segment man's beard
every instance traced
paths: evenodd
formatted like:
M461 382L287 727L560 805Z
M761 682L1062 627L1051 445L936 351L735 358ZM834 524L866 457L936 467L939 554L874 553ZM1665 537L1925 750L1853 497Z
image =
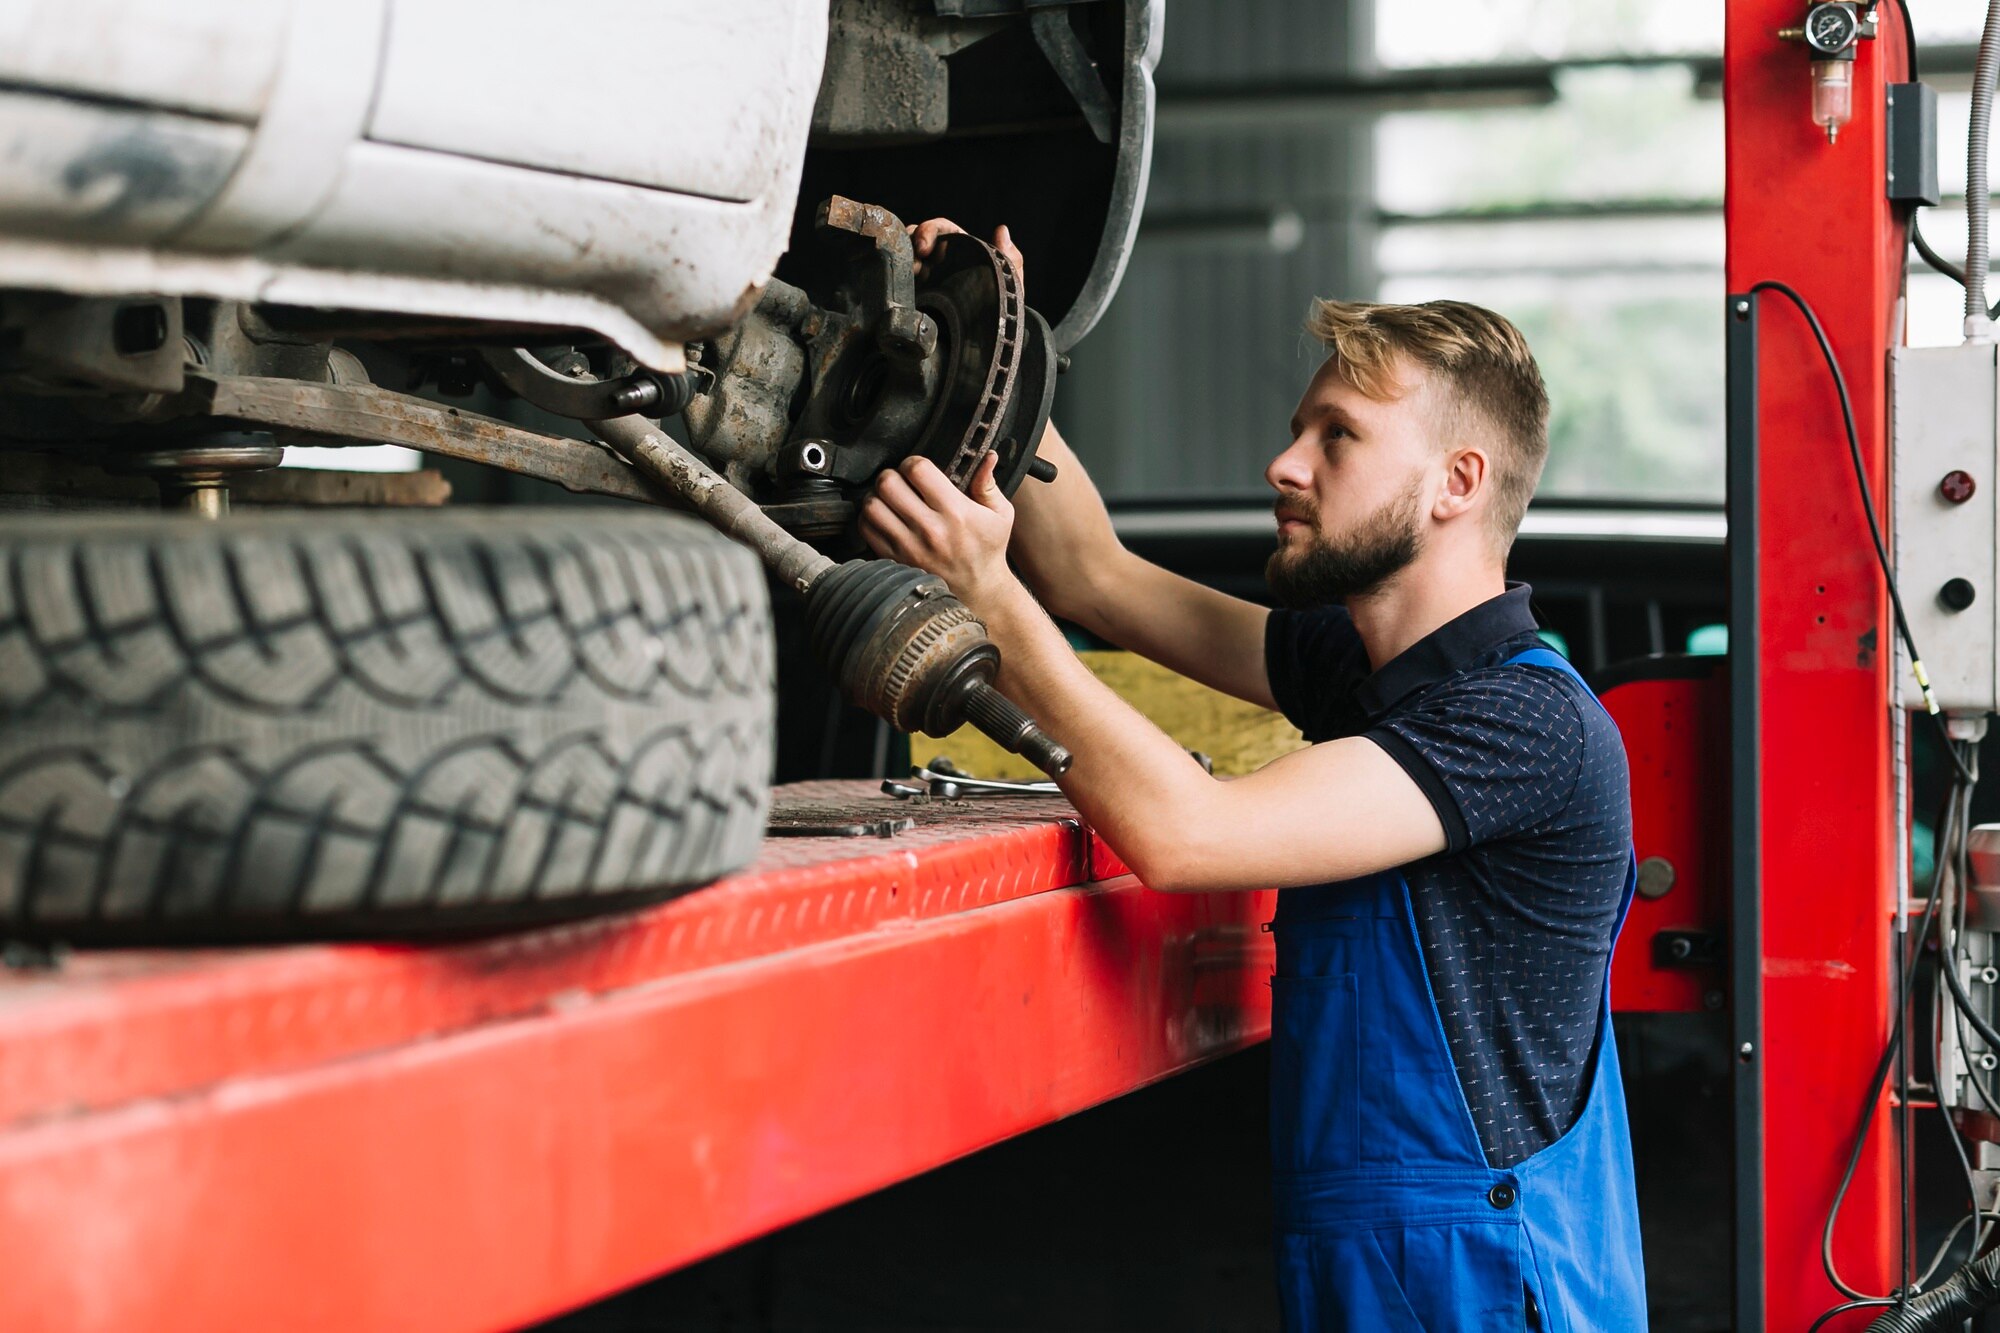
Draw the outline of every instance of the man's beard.
M1268 559L1264 576L1274 595L1283 604L1297 609L1331 604L1377 592L1416 559L1422 547L1419 522L1421 479L1417 479L1400 495L1387 502L1336 540L1319 531L1317 506L1305 495L1279 501L1279 516L1304 520L1312 536L1301 549L1282 545Z

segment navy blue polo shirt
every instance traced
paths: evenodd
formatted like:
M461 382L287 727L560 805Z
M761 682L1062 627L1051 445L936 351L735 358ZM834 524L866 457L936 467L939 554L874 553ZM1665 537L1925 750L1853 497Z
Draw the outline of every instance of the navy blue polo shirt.
M1274 700L1310 742L1365 735L1392 757L1427 795L1447 834L1445 852L1404 868L1422 951L1442 1025L1485 1155L1494 1167L1514 1166L1561 1137L1581 1112L1632 840L1626 756L1618 730L1583 686L1564 671L1507 660L1539 644L1526 586L1517 584L1431 633L1375 672L1346 609L1276 610L1266 624L1266 665Z

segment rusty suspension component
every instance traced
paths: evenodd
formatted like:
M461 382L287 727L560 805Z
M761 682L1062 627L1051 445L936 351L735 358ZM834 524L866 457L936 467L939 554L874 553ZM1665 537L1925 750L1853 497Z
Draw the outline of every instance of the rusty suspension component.
M641 472L680 498L725 535L749 548L789 586L805 596L835 562L787 533L756 504L706 464L643 417L627 416L588 423L589 428Z
M886 560L852 560L837 564L788 533L720 475L643 418L630 416L589 423L592 429L647 477L684 501L729 537L751 548L785 583L806 598L808 627L816 654L850 700L906 732L943 736L969 722L1010 751L1021 754L1053 777L1070 767L1070 754L992 686L1001 658L977 617L935 576Z

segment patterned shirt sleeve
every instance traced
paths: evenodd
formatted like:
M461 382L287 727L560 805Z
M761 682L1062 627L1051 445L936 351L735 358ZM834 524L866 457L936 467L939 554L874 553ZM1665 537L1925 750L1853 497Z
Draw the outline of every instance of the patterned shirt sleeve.
M1461 673L1365 733L1402 766L1430 799L1447 835L1447 854L1535 832L1564 813L1575 790L1585 755L1585 724L1577 702L1555 672L1523 663Z

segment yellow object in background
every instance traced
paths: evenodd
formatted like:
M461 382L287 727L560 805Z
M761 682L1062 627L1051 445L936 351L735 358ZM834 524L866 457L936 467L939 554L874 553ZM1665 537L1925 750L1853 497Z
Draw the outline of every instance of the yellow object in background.
M1217 775L1240 775L1258 769L1280 755L1306 746L1301 734L1279 714L1236 699L1174 673L1145 658L1124 651L1084 651L1077 656L1103 682L1185 748L1210 755ZM1006 752L968 725L942 740L912 736L912 759L921 765L943 755L965 772L978 777L1037 778L1044 776L1022 757Z

